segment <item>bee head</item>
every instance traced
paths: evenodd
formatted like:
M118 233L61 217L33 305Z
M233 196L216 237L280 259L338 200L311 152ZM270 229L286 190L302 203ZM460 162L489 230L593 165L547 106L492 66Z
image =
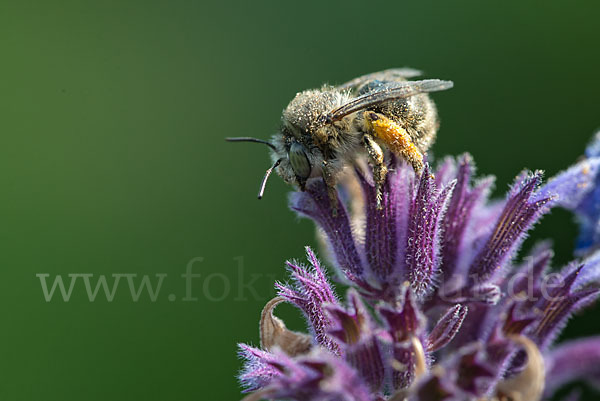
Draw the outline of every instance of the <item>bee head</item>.
M332 128L330 124L323 120L323 116L329 111L346 102L348 97L347 93L334 90L330 87L324 87L319 90L310 90L299 92L283 111L281 132L274 135L271 142L253 138L225 138L229 141L240 141L260 143L267 145L273 150L272 155L273 164L266 172L260 187L258 198L262 198L268 178L275 169L285 182L298 185L300 189L304 190L307 179L318 175L323 158L318 146L320 136L328 136L327 130Z
M334 90L329 87L324 87L320 90L308 90L297 93L293 100L289 104L283 112L282 119L283 126L296 138L300 138L305 135L313 135L329 123L322 119L330 111L338 107L346 102L348 98L347 93Z
M234 142L248 142L261 143L269 146L272 150L273 165L267 170L261 183L259 191L258 198L262 198L268 179L274 170L279 167L278 173L286 182L292 184L296 183L303 191L307 180L311 175L313 171L311 160L312 155L309 151L306 146L285 134L276 134L271 142L255 138L246 137L226 138L227 141Z

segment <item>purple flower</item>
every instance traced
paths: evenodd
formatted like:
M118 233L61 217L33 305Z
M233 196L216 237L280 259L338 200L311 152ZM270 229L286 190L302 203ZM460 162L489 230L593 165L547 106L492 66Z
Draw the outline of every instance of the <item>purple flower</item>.
M542 172L522 172L515 180L504 200L488 200L493 179L489 177L476 179L473 161L469 155L444 159L435 172L427 165L419 176L404 162L393 160L383 190L382 208L377 207L375 187L371 177L358 169L341 186L337 214L332 214L326 187L321 180L310 180L305 191L291 194L290 207L299 214L317 222L338 279L350 286L344 301L337 297L315 253L307 247L309 267L288 261L292 281L276 285L280 296L267 304L261 319L261 349L240 345L244 366L240 379L249 400L272 399L307 401L489 400L539 400L573 379L586 380L595 385L600 385L600 338L591 338L555 345L555 339L573 313L594 302L600 294L600 250L551 273L552 252L548 242L540 243L520 261L515 256L533 225L556 205L576 211L583 225L580 241L588 251L600 243L600 189L600 149L599 138L588 150L588 157L543 185ZM286 301L298 307L306 317L309 335L291 331L272 313L277 303Z
M585 170L586 175L590 175L592 179L590 184L590 179L585 179L578 185L582 186L592 185L588 191L583 191L581 195L573 198L570 202L566 203L564 207L574 211L580 224L580 234L577 243L577 253L581 255L592 252L600 247L600 174L597 173L597 165L600 161L600 131L594 135L594 136L587 148L585 154L589 168Z

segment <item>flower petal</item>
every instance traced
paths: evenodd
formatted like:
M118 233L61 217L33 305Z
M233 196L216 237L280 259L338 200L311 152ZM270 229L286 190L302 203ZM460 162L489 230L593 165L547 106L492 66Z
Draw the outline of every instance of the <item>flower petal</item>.
M411 340L404 343L398 343L393 345L392 356L393 360L392 367L392 386L395 391L404 390L410 387L412 383L421 375L425 372L426 357L422 346L420 342L416 337L412 337Z
M582 264L585 266L580 273L577 278L575 283L575 287L578 288L584 287L593 284L597 287L600 283L600 250L598 250L582 261Z
M555 204L571 210L578 207L586 195L593 189L593 185L600 170L600 157L595 158L586 159L578 163L551 179L544 185L540 189L537 193L534 200L539 200L552 197L556 197Z
M491 277L501 270L512 257L525 238L527 230L548 210L552 199L548 198L535 198L534 193L542 178L542 173L538 171L533 174L527 176L522 180L513 185L503 211L495 225L489 238L479 253L469 270L469 279L471 284L488 281Z
M310 328L314 337L317 342L327 349L335 353L339 353L339 347L337 343L327 335L327 331L331 325L330 321L323 311L323 304L337 304L337 299L313 251L308 246L306 249L308 258L313 268L311 269L290 262L286 263L293 279L293 285L285 285L280 283L276 283L280 296L289 302L301 309L310 324Z
M372 401L369 390L355 370L346 364L344 360L325 351L318 349L308 355L295 358L290 358L282 353L271 354L267 356L261 355L251 357L270 359L266 363L267 365L275 363L279 366L279 372L268 379L262 388L253 399L281 399L322 401L326 400L355 401Z
M600 389L600 336L571 341L560 344L548 354L547 361L546 395L550 395L556 390L569 382L576 380L585 380Z
M482 202L486 200L494 181L492 177L480 181L473 187L471 187L471 181L475 168L470 154L465 154L458 161L459 165L456 177L456 186L449 201L448 208L445 214L443 224L442 257L444 269L444 273L448 278L455 272L459 254L464 246L464 239L473 209L481 205Z
M550 267L550 263L554 254L551 248L551 243L547 241L538 244L534 247L529 256L525 258L525 262L521 265L505 284L505 289L508 293L508 297L515 297L526 296L529 298L533 298L533 292L538 289L542 276L546 270Z
M383 188L383 196L381 202L381 209L377 209L376 194L375 186L367 181L361 172L357 172L366 200L366 226L365 239L364 243L367 262L371 270L380 282L384 283L396 265L398 238L397 240L396 224L398 201L395 196L398 191L392 191L390 183L392 181L389 173Z
M338 203L337 214L334 216L332 212L325 184L320 180L312 180L307 187L305 192L293 192L290 198L290 208L302 215L311 218L325 231L332 253L336 259L337 265L343 272L348 273L354 277L361 278L363 271L363 262L360 258L346 210L344 206L341 202Z
M265 386L275 377L280 375L281 373L277 366L276 357L272 354L250 346L245 344L238 344L240 358L244 360L244 366L238 378L245 392L254 391Z
M359 295L355 289L348 290L348 309L338 304L328 304L323 307L331 323L328 332L342 343L347 344L353 344L359 342L363 337L371 332L373 324Z
M582 266L568 273L564 273L564 278L554 284L537 304L538 318L530 335L533 340L543 349L547 348L557 336L564 327L569 317L575 312L588 305L598 298L600 291L599 289L588 289L573 291L577 277L585 266Z
M350 366L354 367L373 393L377 393L381 391L385 376L386 371L383 356L381 344L377 336L369 333L366 338L355 344L349 345L345 350L345 357Z
M384 304L378 305L376 309L383 319L387 324L387 328L394 342L400 343L408 341L411 336L415 336L420 337L425 327L426 322L425 317L420 310L414 297L412 290L407 285L403 285L403 302L401 308L396 308L388 304Z
M427 164L423 171L417 192L412 204L410 211L409 236L406 255L406 261L411 285L417 296L422 297L433 290L441 262L440 251L441 224L448 200L454 188L456 181L452 182L441 191L436 191L434 180Z
M468 312L468 307L458 304L448 310L441 318L428 336L426 343L426 349L429 353L435 351L447 345L455 336L458 332Z
M574 211L580 224L580 233L577 241L576 252L579 254L585 254L597 248L600 244L600 174L593 175L590 168L585 178L589 177L593 179L593 186L579 203L571 203L569 208ZM588 159L583 161L595 165L600 159L600 130L594 136L587 148L585 154Z

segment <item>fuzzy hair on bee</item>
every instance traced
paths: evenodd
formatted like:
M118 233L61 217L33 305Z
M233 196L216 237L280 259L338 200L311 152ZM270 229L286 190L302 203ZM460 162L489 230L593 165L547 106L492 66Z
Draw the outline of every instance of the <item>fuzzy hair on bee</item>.
M449 89L453 86L453 82L434 79L412 81L408 79L420 75L418 71L406 68L387 70L365 75L338 86L323 85L320 89L300 91L283 111L281 128L269 141L253 138L227 138L228 141L264 143L271 148L272 165L267 171L261 184L258 198L262 198L267 180L274 170L286 182L304 191L308 180L322 178L327 186L333 214L337 212L338 201L335 189L339 175L346 166L352 166L362 159L366 159L373 170L373 178L376 186L377 206L381 207L383 185L387 172L388 152L405 160L418 172L423 169L423 158L435 139L439 125L436 106L427 93Z

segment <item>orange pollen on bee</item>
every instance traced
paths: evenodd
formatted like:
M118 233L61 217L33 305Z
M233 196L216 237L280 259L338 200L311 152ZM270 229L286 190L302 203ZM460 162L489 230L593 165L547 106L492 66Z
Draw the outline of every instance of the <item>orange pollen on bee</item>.
M364 115L367 127L375 137L383 141L390 151L397 155L402 157L410 163L416 171L420 171L423 167L423 156L413 142L408 132L397 123L390 119L380 114L367 111Z

